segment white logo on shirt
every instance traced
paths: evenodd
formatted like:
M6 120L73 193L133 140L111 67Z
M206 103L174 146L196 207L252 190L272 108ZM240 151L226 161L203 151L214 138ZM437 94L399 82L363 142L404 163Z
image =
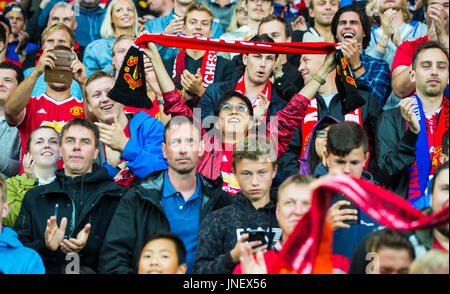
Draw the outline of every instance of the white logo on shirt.
M44 110L46 109L41 108L37 113L43 114L47 114L48 113Z

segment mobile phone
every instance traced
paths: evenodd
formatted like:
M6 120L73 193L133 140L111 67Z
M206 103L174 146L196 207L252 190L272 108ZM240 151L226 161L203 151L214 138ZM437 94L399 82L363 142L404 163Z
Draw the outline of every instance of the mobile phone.
M267 244L266 237L266 232L262 231L261 231L252 230L248 232L249 234L249 238L246 240L249 242L255 241L259 241L263 242L260 244L263 245Z
M61 48L56 48L48 51L54 55L55 55L56 59L54 62L56 68L52 69L46 67L45 69L44 78L45 82L49 83L60 83L68 85L72 82L73 76L71 64L76 58L75 54L69 49Z
M359 214L359 210L357 206L350 200L346 197L339 193L337 195L337 201L344 200L350 202L350 205L341 206L340 208L341 210L346 209L353 209L358 211L356 220L350 220L342 221L346 224L352 225L360 223L359 222L360 217Z

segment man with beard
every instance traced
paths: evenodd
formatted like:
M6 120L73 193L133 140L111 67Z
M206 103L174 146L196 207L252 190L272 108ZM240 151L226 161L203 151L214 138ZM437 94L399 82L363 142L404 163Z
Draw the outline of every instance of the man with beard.
M122 200L117 209L107 233L105 242L101 252L100 261L100 273L137 273L140 256L148 237L154 232L170 231L180 237L186 248L186 255L187 273L192 273L199 229L200 224L207 214L231 203L230 195L222 190L222 178L211 180L204 177L196 172L197 162L204 151L204 144L201 140L201 128L191 117L183 116L176 116L166 124L164 134L163 152L168 164L168 169L152 173L141 181L139 185L132 187Z
M428 42L420 45L414 56L410 76L411 80L416 84L416 94L408 98L405 98L399 103L399 107L383 112L378 122L378 128L376 142L377 166L380 177L380 182L386 187L402 197L409 199L410 203L419 209L426 207L422 201L429 177L439 162L442 149L441 143L443 135L448 128L449 114L448 98L444 96L444 91L449 78L449 64L447 52L435 42Z
M46 29L43 33L43 38L44 42L43 46L44 50L36 66L24 81L17 86L7 99L5 106L5 115L7 123L18 128L22 142L27 142L28 137L32 130L39 126L44 125L52 126L59 132L63 125L74 117L84 117L83 101L71 95L71 89L72 79L68 84L64 83L47 83L45 92L35 96L32 95L33 89L47 67L51 69L55 68L55 64L56 56L50 50L56 46L68 52L72 52L74 43L73 33L68 27L63 24L54 24ZM75 58L70 65L73 74L73 78L79 85L81 89L83 89L87 79L85 66L76 57L74 53ZM22 144L22 156L26 153L25 144ZM62 167L62 162L60 161L59 167Z

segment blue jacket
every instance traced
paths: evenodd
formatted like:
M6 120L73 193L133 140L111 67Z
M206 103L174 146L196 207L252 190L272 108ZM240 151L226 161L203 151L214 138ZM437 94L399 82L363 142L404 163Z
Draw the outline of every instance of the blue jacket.
M93 42L88 45L85 50L83 59L83 63L86 67L87 71L87 78L94 72L98 70L108 70L112 62L112 46L116 38L110 38L108 39L100 39Z
M127 167L139 178L143 178L155 171L164 170L168 168L167 162L163 154L161 144L163 143L164 133L164 125L157 119L152 117L142 110L132 117L129 124L131 138L126 145L122 153L121 158L127 160ZM103 165L107 169L110 176L114 178L120 170L109 165L101 154L100 159Z
M0 237L0 273L7 274L45 274L45 270L43 262L41 258L37 252L31 248L25 247L23 245L19 240L16 232L10 228L6 227L2 227Z
M150 20L145 24L145 30L151 33L162 34L166 27L170 22L174 18L173 9L169 15L168 15ZM172 47L166 47L158 45L157 46L162 59L165 60L175 58L178 52L178 48ZM224 32L222 26L218 22L213 21L212 26L212 38L219 38Z

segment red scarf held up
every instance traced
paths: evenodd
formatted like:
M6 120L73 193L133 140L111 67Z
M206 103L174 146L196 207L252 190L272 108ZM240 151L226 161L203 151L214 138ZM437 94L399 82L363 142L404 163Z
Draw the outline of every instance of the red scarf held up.
M321 246L321 242L324 237L324 226L328 209L336 193L341 193L347 197L378 223L394 230L406 231L437 227L448 224L449 218L449 207L447 206L431 215L426 215L413 207L408 202L397 195L375 184L362 179L356 179L343 174L334 176L329 180L323 183L314 190L312 196L311 208L299 222L285 244L274 267L274 272L281 273L285 272L292 273L332 273L328 271L319 272L315 269L320 267L317 260L329 260L320 254L329 254Z
M226 40L210 38L202 38L194 36L176 35L152 34L146 34L136 39L135 44L141 48L145 48L148 42L153 42L162 46L182 48L187 48L201 50L211 50L225 52L256 54L327 54L333 51L338 45L334 43L318 42L285 42L277 43L230 40Z
M202 61L202 65L200 70L203 80L202 84L205 89L211 84L212 84L214 80L217 60L217 56L215 51L208 50L204 55ZM172 80L173 78L174 83L181 81L181 76L185 69L185 63L186 49L182 48L176 57L174 62Z

